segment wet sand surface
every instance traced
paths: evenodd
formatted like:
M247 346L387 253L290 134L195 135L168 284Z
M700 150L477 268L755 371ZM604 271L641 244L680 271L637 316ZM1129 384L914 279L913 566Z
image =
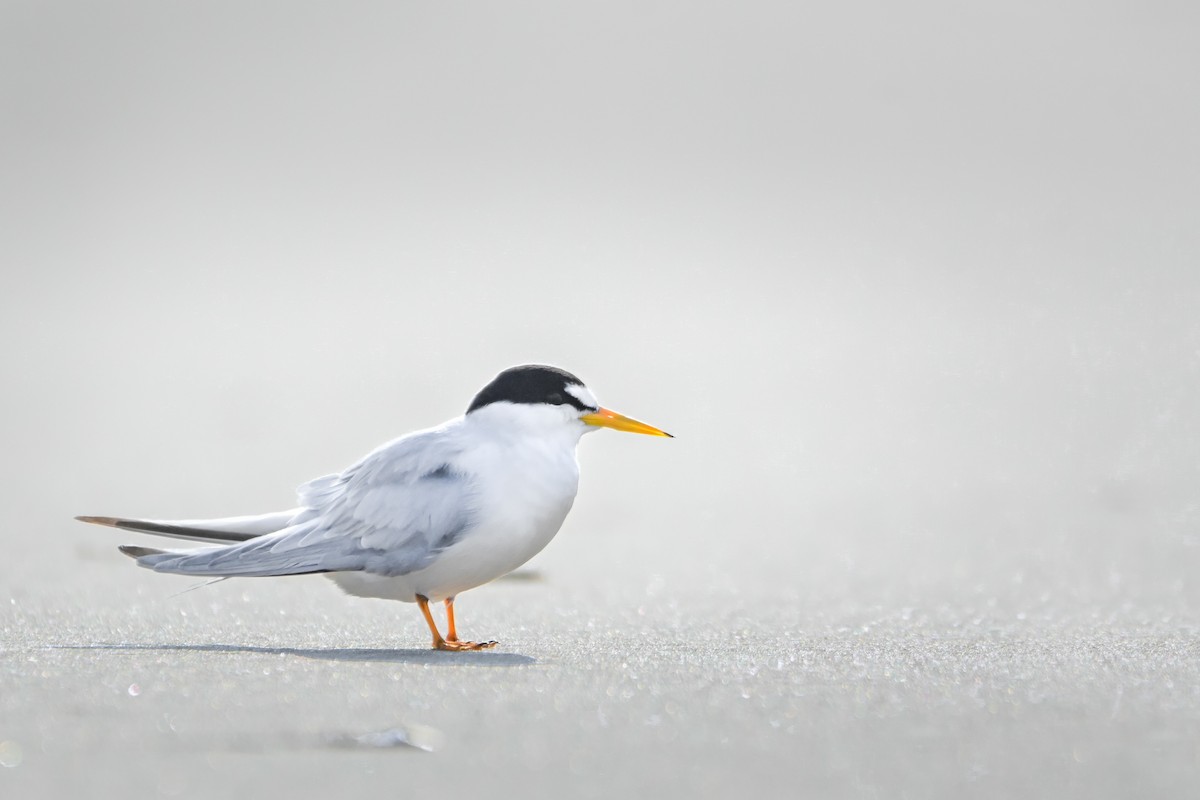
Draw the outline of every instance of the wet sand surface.
M107 549L74 578L68 595L55 597L26 585L3 612L3 772L5 796L74 797L103 791L141 796L211 797L253 792L308 796L323 792L427 794L454 788L502 797L614 795L892 797L1185 797L1200 777L1200 639L1190 626L1118 612L1105 618L1060 620L1046 607L1025 615L985 601L967 617L942 609L833 608L841 626L803 609L796 592L776 588L690 596L653 575L644 587L624 579L618 592L571 582L571 569L534 574L533 580L505 581L466 594L459 605L464 630L504 640L496 651L460 654L429 652L415 606L349 599L319 579L219 584L171 597L190 582L141 573Z

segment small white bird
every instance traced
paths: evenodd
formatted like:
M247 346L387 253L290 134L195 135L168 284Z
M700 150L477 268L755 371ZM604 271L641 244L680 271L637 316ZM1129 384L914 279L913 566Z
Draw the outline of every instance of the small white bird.
M582 435L600 427L659 436L671 434L601 407L591 392L573 374L549 366L530 365L507 368L477 394L464 415L435 428L414 432L381 446L341 473L317 478L298 488L299 508L264 515L205 520L168 521L82 516L78 520L220 546L174 552L135 546L119 547L141 566L161 572L200 576L251 577L325 573L350 595L417 602L432 633L434 649L475 650L496 646L494 641L473 642L458 640L453 605L456 595L513 571L543 549L559 530L576 497L579 473L575 450ZM429 601L444 601L449 635L442 637L429 609Z

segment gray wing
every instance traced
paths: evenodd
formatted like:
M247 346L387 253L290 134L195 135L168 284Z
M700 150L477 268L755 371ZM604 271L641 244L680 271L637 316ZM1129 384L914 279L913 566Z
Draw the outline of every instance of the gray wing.
M363 571L390 576L406 574L430 565L440 552L455 542L472 523L474 506L474 480L454 467L461 452L451 428L446 427L411 434L381 447L341 474L322 477L303 485L298 492L303 509L284 530L230 546L184 551L138 554L138 564L158 571L203 576L267 576L339 571Z

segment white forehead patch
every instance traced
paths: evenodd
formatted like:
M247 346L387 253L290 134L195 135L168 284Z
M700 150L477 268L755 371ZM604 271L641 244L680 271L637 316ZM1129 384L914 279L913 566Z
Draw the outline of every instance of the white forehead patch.
M568 384L564 389L581 402L580 403L589 408L600 408L599 403L589 389L584 386L575 384Z

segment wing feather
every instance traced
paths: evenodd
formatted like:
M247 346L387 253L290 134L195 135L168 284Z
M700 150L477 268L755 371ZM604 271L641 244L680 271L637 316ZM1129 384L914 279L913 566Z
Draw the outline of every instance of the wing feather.
M261 576L349 570L359 570L387 576L403 575L429 565L447 547L454 543L474 522L474 479L454 466L462 452L452 423L441 428L410 434L381 447L340 474L324 476L299 487L298 494L303 507L287 529L234 545L145 555L137 563L158 571L197 575L226 576Z

